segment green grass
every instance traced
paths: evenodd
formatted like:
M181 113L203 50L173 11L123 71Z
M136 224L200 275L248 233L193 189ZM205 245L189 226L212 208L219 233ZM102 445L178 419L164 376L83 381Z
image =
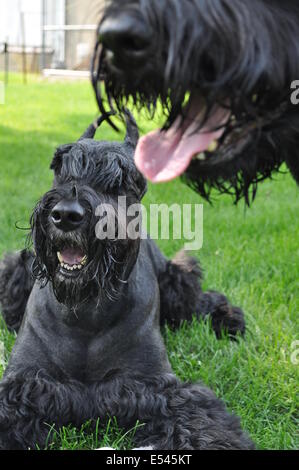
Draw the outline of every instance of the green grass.
M217 342L208 325L194 323L190 326L185 326L176 333L166 332L165 339L173 368L180 378L194 381L201 380L211 387L226 403L229 409L241 416L242 422L260 449L295 449L299 447L298 426L298 400L299 366L291 363L292 343L299 338L298 312L299 308L298 282L299 272L299 191L289 175L278 175L275 182L268 181L260 186L256 202L250 210L245 210L242 203L236 208L230 198L215 195L213 208L178 181L164 185L150 186L145 202L188 203L204 203L204 247L198 254L205 271L204 287L222 291L236 304L242 306L246 313L247 327L246 339L231 344L227 338ZM51 186L51 174L48 168L55 146L75 140L95 117L96 107L90 85L84 82L50 83L31 77L26 87L18 77L13 77L7 92L6 105L0 107L0 157L1 161L0 190L0 256L4 251L23 248L27 232L15 229L15 224L26 228L31 211L39 197ZM112 422L110 427L102 432L91 432L87 424L82 430L64 429L55 436L54 448L73 449L93 448L102 445L128 449L130 442ZM183 241L158 242L165 254L170 257L183 246ZM101 140L122 138L104 124L97 136ZM0 340L4 341L8 357L15 338L1 327ZM144 130L157 125L141 123Z

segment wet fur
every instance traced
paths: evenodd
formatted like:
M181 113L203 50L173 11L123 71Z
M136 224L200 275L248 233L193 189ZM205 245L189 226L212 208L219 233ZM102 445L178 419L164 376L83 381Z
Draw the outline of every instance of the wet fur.
M137 107L145 106L154 114L158 101L162 102L163 110L166 116L165 127L169 127L179 115L184 119L183 104L187 93L200 95L207 105L207 117L215 104L226 105L236 117L236 124L228 123L226 133L230 132L231 127L242 130L254 123L254 127L246 133L246 141L238 148L237 144L226 150L226 160L217 164L218 152L213 164L192 161L182 179L209 201L213 187L221 193L231 193L237 202L244 197L248 205L255 197L259 182L274 175L280 170L282 164L286 163L294 178L299 184L299 110L291 102L291 83L299 78L299 8L297 0L250 0L110 0L100 26L108 19L116 19L125 13L142 32L145 43L143 51L144 60L135 61L130 51L132 44L126 49L123 42L118 45L103 41L96 46L93 67L93 82L101 110L109 109L114 104L121 110L128 97L132 98ZM110 65L106 52L112 47L117 70ZM108 103L101 94L98 85L100 78L104 79Z

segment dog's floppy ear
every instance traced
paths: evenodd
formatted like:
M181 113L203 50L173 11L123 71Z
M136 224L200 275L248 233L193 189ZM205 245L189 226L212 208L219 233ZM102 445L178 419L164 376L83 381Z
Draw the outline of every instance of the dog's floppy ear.
M66 144L57 148L53 158L52 162L50 166L50 169L54 171L56 174L60 173L60 172L62 165L62 159L63 155L69 152L73 146L73 144Z
M125 143L129 144L135 149L137 145L139 138L139 134L138 127L134 118L127 108L125 108L124 111L126 122L126 127L127 131L125 139Z

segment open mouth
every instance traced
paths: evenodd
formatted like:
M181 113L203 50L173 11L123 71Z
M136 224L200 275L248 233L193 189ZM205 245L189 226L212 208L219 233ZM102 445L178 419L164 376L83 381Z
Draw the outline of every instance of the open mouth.
M87 263L88 259L87 255L78 247L67 247L57 252L57 256L61 270L70 273L78 273L84 268Z
M223 163L230 160L240 153L248 143L251 137L251 132L257 128L258 124L254 119L250 120L241 128L229 107L214 106L205 120L206 107L201 99L193 96L185 108L185 116L182 123L180 116L166 132L159 130L150 133L140 139L136 150L135 157L136 166L152 183L168 182L184 173L192 161L196 160L201 165L205 167ZM257 99L256 95L251 98L253 106Z

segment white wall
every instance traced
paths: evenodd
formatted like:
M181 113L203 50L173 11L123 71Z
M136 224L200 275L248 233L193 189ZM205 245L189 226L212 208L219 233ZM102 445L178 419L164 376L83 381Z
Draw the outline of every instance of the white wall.
M25 32L25 36L26 44L30 46L41 46L41 0L0 0L0 43L7 39L9 44L14 45L22 45L21 22L21 12L24 12Z
M55 25L60 26L65 24L66 16L65 8L65 4L66 0L45 0L46 18L46 25ZM65 32L60 31L58 32L47 32L45 36L46 41L46 45L52 47L54 50L54 61L52 65L55 67L60 66L64 63L65 57Z
M0 43L8 39L9 44L18 46L22 45L21 22L21 12L24 12L25 30L25 34L26 44L30 46L41 46L42 42L42 34L41 30L42 24L42 0L0 0ZM62 25L65 21L65 0L45 0L46 10L46 23L49 24ZM50 33L47 37L47 43L52 42Z
M23 42L21 24L21 13L24 12L25 36L25 46L42 46L42 0L0 0L0 44L7 40L9 45L14 46L22 46ZM45 17L46 24L57 25L63 25L65 22L65 0L45 0L46 18ZM53 65L64 63L65 49L65 36L64 32L47 32L45 36L46 44L54 49Z

